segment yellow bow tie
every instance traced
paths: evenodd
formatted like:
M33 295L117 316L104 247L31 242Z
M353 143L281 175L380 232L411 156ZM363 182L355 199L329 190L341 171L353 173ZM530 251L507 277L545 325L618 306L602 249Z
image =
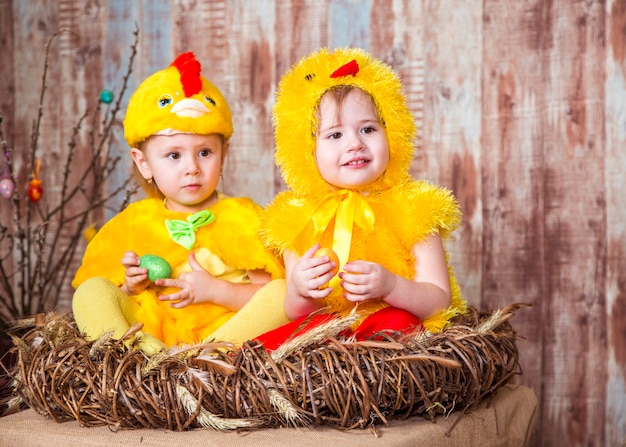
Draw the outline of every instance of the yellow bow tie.
M212 223L215 219L215 215L210 210L204 210L188 216L186 220L174 220L166 219L165 224L171 238L177 243L190 250L194 246L196 238L195 234L198 228Z
M331 220L335 216L335 223L332 248L338 256L342 267L348 261L354 224L366 230L373 230L375 218L373 210L359 193L349 190L339 190L323 197L314 210L312 217L316 238L324 232ZM330 286L334 287L340 279L336 275L331 281Z

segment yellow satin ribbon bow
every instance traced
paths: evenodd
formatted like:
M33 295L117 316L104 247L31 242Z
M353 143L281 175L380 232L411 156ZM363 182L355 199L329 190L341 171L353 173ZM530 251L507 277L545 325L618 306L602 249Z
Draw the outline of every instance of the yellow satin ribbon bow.
M354 224L366 230L373 230L375 218L373 210L359 193L346 189L327 194L321 199L313 213L312 218L316 238L324 232L331 220L335 216L335 223L332 248L338 256L342 267L348 261ZM330 286L333 287L340 281L337 275L330 281Z
M177 243L190 250L194 246L196 238L195 232L201 227L211 223L215 220L215 216L210 210L204 210L188 216L186 220L174 220L166 219L165 224L171 238Z

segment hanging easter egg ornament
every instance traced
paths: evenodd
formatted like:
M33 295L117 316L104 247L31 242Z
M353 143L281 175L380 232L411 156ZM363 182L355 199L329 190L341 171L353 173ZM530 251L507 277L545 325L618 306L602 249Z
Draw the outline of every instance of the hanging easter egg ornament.
M40 168L40 159L38 159L35 172L33 172L33 177L29 184L28 194L30 201L34 203L39 201L43 194L43 189L41 185L42 183L38 177Z
M15 185L9 173L9 163L10 151L6 151L4 155L4 171L2 179L0 181L0 194L3 198L10 199L13 195ZM1 123L1 116L0 121Z
M110 104L113 100L113 93L112 91L107 89L103 89L100 93L99 98L100 102L107 104Z
M14 185L13 180L9 177L5 177L0 180L0 194L3 198L10 199L13 195L14 189Z

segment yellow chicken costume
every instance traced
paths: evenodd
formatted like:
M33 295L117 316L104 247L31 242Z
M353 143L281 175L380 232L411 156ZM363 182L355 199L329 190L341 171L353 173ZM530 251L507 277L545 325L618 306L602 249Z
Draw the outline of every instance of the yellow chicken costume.
M323 49L304 58L292 67L279 84L274 112L275 136L276 141L275 160L289 189L280 193L262 214L262 235L267 246L278 255L289 250L301 255L316 243L332 248L338 255L341 266L351 260L377 261L391 272L409 279L415 278L415 263L411 248L437 232L445 242L460 223L460 212L456 200L448 190L411 178L409 171L413 157L415 132L414 119L407 105L399 78L390 67L359 49L342 48L333 51ZM321 176L316 166L315 157L318 107L324 92L337 85L356 86L371 95L387 135L390 157L386 171L376 182L359 191L333 191ZM448 261L452 300L450 306L422 322L427 331L440 331L452 316L466 311L466 304ZM333 292L325 301L335 314L347 314L355 304L344 299L336 275ZM370 300L359 304L360 320L387 306L382 300Z
M72 305L74 316L81 331L85 332L87 339L94 339L111 330L115 339L122 337L134 322L142 322L144 326L138 334L138 346L149 355L163 348L181 343L194 344L209 338L238 344L288 321L283 310L284 280L278 279L284 276L284 267L263 245L258 235L260 207L248 198L229 198L218 192L218 201L208 209L192 215L168 210L160 197L151 197L132 204L104 225L90 241L72 284L76 289ZM125 137L130 147L135 147L153 134L189 133L204 134L218 133L229 139L233 132L230 108L218 89L200 74L200 65L192 53L182 53L169 67L150 76L140 85L130 99L124 123ZM181 309L172 308L169 302L161 302L156 295L169 293L152 285L139 295L128 296L119 288L125 282L125 268L120 262L126 251L133 251L139 255L149 254L161 256L171 265L173 278L190 269L188 258L191 250L195 251L196 258L200 265L216 277L238 283L250 283L246 271L259 269L269 272L273 280L258 291L244 307L236 312L212 303L193 304Z

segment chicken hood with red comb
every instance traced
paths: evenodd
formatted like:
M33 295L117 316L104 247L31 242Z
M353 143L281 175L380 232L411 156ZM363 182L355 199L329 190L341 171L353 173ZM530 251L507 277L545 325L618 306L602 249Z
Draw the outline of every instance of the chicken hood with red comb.
M390 161L383 176L367 188L370 192L383 190L411 180L409 170L413 159L416 130L413 116L407 105L399 77L390 66L373 57L362 49L354 48L340 48L333 50L324 48L303 58L288 71L279 83L273 115L276 145L275 160L288 187L300 195L307 196L325 195L330 189L317 170L315 159L317 120L316 110L324 93L335 86L344 85L357 87L371 95L386 131L390 153Z
M125 138L130 147L135 147L152 135L169 135L177 133L208 134L217 133L228 139L232 136L233 130L232 119L230 107L217 87L201 75L201 65L192 52L179 54L170 66L151 75L141 83L130 99L124 121L124 130Z

